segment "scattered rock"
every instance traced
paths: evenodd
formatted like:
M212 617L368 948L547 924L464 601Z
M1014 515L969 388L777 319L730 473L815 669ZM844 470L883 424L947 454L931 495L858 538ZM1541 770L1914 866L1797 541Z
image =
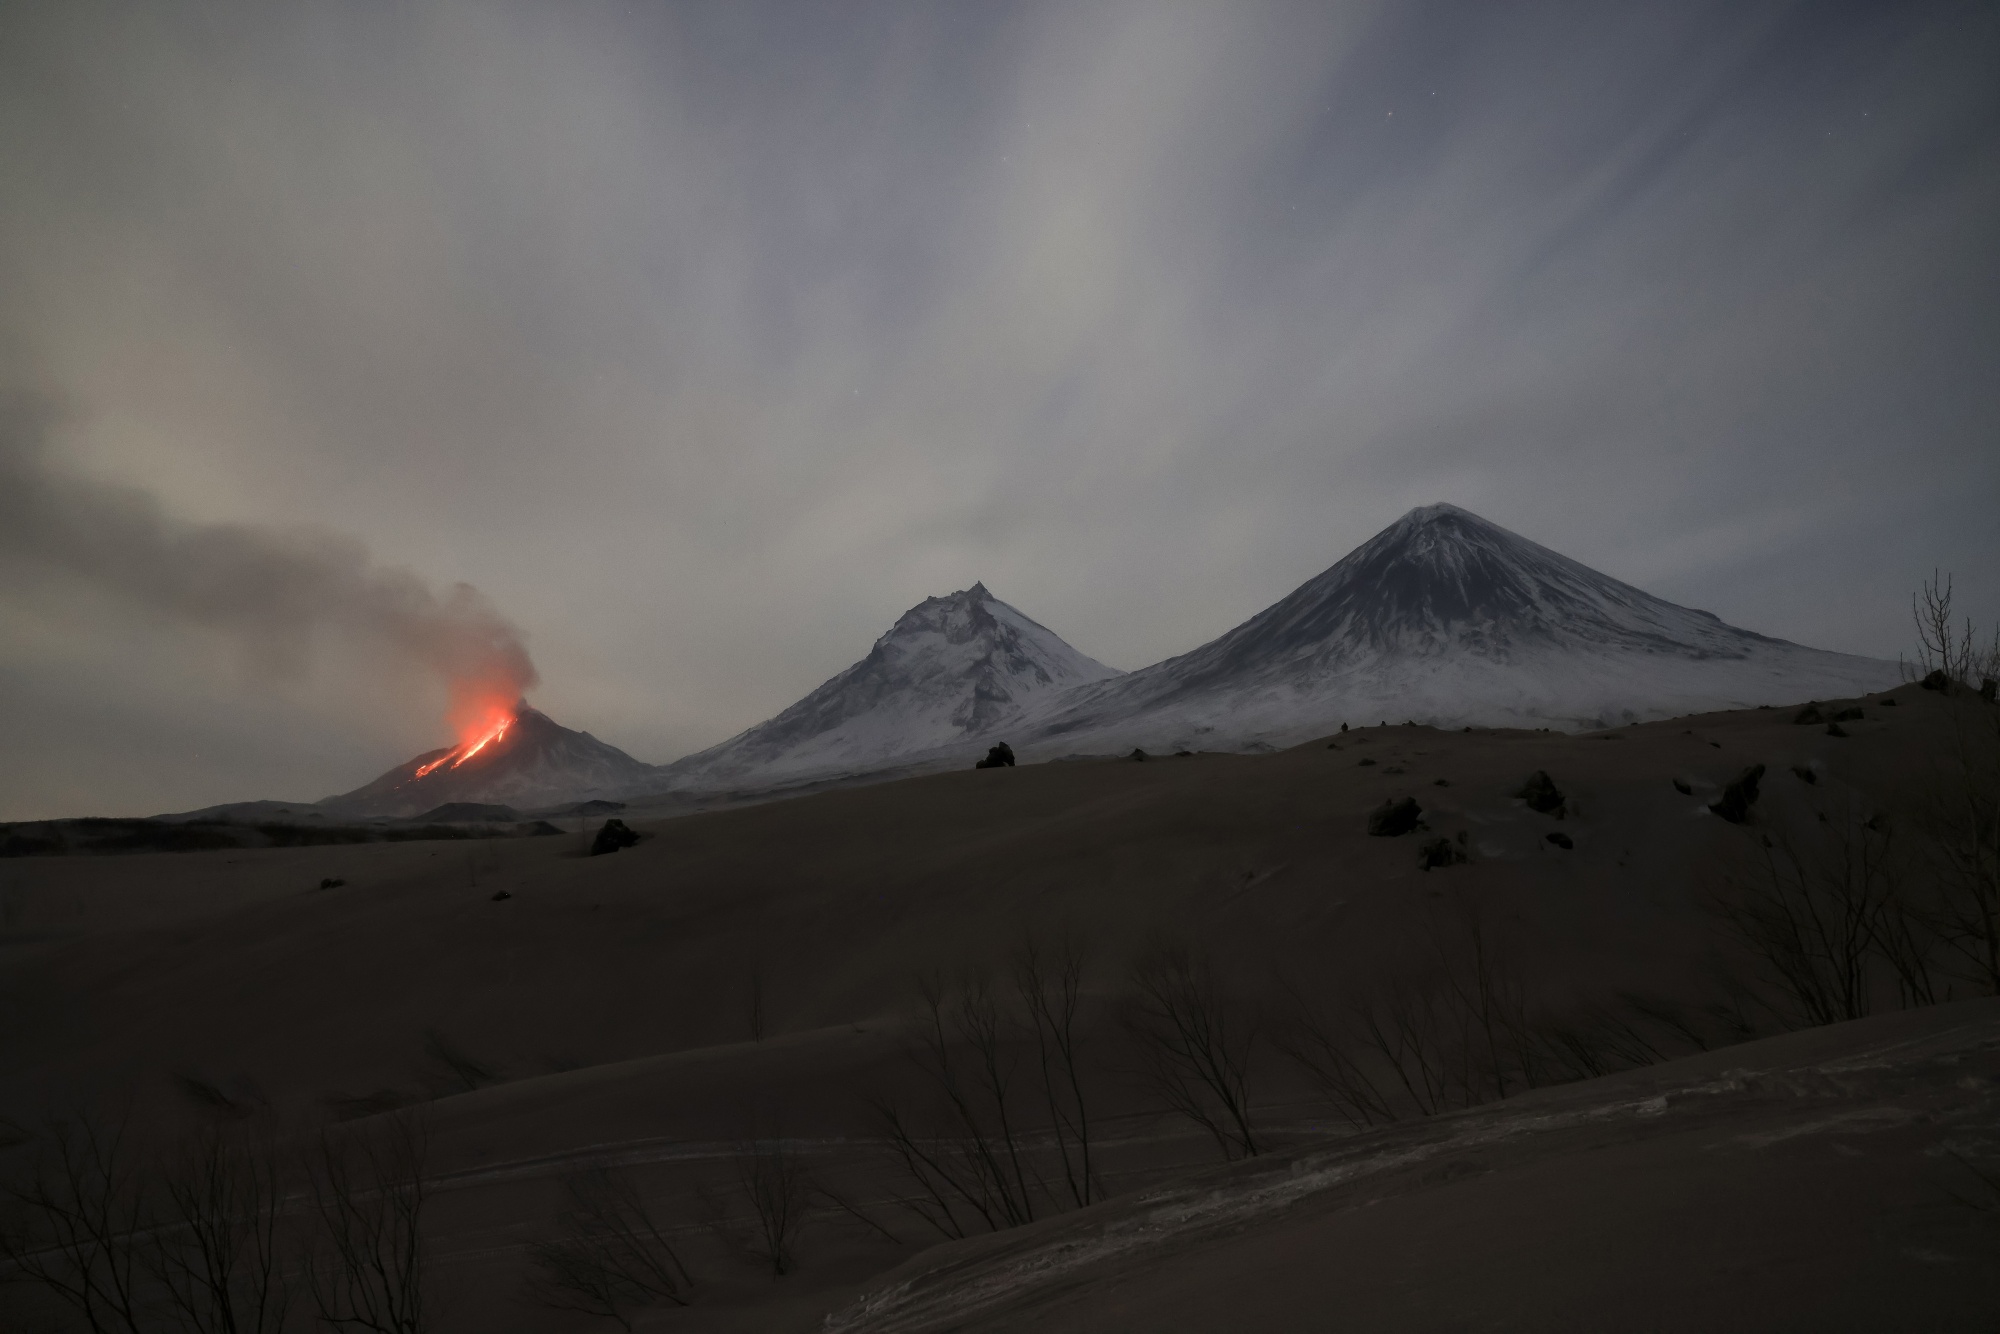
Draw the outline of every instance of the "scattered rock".
M1004 741L990 748L985 758L975 763L975 769L987 769L1003 767L1015 767L1016 761L1010 746Z
M1436 868L1467 863L1470 859L1466 844L1466 836L1462 831L1455 839L1440 837L1428 840L1419 847L1418 862L1420 869L1427 871Z
M322 879L319 885L319 890L328 890L343 887L346 883L345 879L329 877Z
M1759 795L1759 783L1765 771L1764 764L1757 764L1745 770L1734 780L1727 785L1720 800L1710 805L1711 812L1731 823L1744 823Z
M1367 825L1367 833L1373 836L1392 837L1404 835L1419 827L1422 811L1413 798L1406 797L1400 800L1385 800L1382 806L1369 815Z
M591 857L611 853L636 844L639 840L639 835L618 818L608 819L595 838L590 853Z
M1838 723L1829 723L1825 731L1825 735L1838 738L1845 738L1851 735L1848 732L1841 728Z
M1673 779L1672 784L1676 791L1683 795L1692 795L1692 789L1690 784L1680 779Z
M1560 818L1565 814L1566 806L1565 796L1556 786L1546 771L1536 770L1515 795L1524 800L1531 809Z
M510 892L503 889L494 893L491 897L491 901L497 902L510 899L512 896Z
M1377 761L1372 758L1364 757L1358 763L1358 767L1371 767L1376 765Z
M1401 766L1390 765L1384 767L1384 776L1403 775L1407 771Z
M1864 720L1865 716L1864 710L1859 707L1849 707L1832 714L1832 722Z
M1560 831L1552 831L1545 836L1547 842L1564 850L1573 850L1574 842L1570 836Z
M1149 758L1148 754L1141 748L1135 748L1128 758L1135 762L1144 762Z
M1792 771L1800 780L1810 785L1817 785L1817 774L1810 768L1803 766L1793 766Z
M1794 717L1793 723L1797 725L1812 725L1822 723L1826 720L1816 702L1809 704Z
M1939 692L1948 692L1950 687L1950 678L1943 669L1932 669L1919 683L1920 687L1925 690Z

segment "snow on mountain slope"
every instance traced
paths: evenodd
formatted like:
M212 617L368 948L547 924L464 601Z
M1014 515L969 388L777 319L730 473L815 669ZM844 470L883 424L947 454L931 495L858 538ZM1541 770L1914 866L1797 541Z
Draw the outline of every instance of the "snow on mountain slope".
M1703 711L1862 693L1897 683L1895 664L1806 648L1727 625L1715 616L1658 599L1449 504L1416 508L1314 579L1239 627L1188 654L1075 693L1036 717L1023 739L1034 754L1294 743L1351 724L1415 719L1433 724L1589 727Z
M564 728L522 701L505 734L454 765L454 748L428 752L393 768L369 784L318 803L313 809L344 816L411 816L451 802L502 804L522 808L560 804L595 797L615 796L666 786L657 769L586 733Z
M1118 672L1082 654L1053 633L976 584L969 589L926 600L903 615L864 658L776 716L712 748L666 766L674 787L714 788L867 771L990 735L1074 688L1120 676Z

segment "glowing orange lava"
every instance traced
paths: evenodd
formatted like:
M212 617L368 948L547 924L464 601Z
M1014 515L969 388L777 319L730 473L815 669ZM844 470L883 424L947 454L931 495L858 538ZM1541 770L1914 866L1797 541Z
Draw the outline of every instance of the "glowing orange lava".
M439 758L417 768L413 776L420 780L442 767L456 768L493 744L503 739L516 719L515 706L489 702L470 708L461 707L454 710L459 718L460 744Z

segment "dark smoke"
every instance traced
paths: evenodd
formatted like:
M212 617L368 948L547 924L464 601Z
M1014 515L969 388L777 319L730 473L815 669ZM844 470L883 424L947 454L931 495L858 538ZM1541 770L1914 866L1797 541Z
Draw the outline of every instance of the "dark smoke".
M71 475L52 463L47 449L55 414L44 403L17 401L0 408L0 562L49 569L80 577L148 608L234 637L269 671L295 671L308 661L315 636L323 631L373 641L440 676L457 700L472 692L517 697L539 679L518 632L473 586L458 583L442 596L409 570L376 565L362 543L339 534L244 524L202 524L176 519L145 491Z

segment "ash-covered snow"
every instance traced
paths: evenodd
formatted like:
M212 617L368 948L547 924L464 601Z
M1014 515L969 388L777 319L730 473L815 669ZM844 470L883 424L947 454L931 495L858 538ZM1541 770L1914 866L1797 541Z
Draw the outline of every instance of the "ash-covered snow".
M1050 631L976 584L969 589L928 599L904 614L861 660L776 716L715 747L666 766L674 787L719 788L879 769L1002 731L1076 688L1121 675L1081 653Z

